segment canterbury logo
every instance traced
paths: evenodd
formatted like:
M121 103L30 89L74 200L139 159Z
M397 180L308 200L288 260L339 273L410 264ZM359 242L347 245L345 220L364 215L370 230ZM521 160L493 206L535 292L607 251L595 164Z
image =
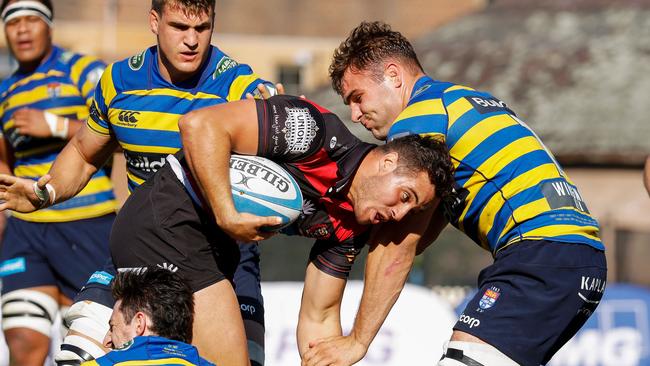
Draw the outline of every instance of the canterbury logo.
M121 111L118 116L118 120L122 122L133 123L139 122L137 121L139 120L135 117L140 114L140 112L132 111Z

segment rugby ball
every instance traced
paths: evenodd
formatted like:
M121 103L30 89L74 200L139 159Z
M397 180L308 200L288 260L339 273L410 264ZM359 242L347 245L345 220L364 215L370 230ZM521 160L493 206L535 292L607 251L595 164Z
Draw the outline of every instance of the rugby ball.
M245 212L259 216L277 216L282 218L282 224L267 229L273 230L279 230L289 225L300 215L303 201L302 194L298 184L292 176L279 165L268 159L256 156L240 155L232 154L230 161L230 179L234 204L238 212Z

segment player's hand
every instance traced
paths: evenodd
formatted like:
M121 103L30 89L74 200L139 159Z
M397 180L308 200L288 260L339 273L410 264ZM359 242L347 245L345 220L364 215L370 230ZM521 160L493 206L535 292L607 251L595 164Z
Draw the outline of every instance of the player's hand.
M281 218L277 217L266 217L258 216L247 213L238 213L225 218L218 223L220 228L233 239L244 242L260 241L268 238L275 234L276 232L269 230L265 230L265 227L271 227L281 224Z
M333 336L335 337L324 338L309 342L309 348L303 356L301 366L349 366L355 364L365 356L367 349L364 345L351 336Z
M16 111L12 116L15 126L17 132L22 135L44 138L51 137L52 133L50 128L46 121L44 111L30 108L24 108Z
M268 86L264 83L259 83L256 88L263 99L268 99L274 95L283 95L285 92L283 84L279 83L275 83L275 91L271 91ZM246 96L247 99L255 99L254 95L250 93L247 93Z
M43 202L37 196L34 191L34 181L27 179L4 174L0 174L0 211L9 210L25 213L33 212L41 207ZM40 189L45 190L47 184L51 178L48 174L39 179L37 185Z

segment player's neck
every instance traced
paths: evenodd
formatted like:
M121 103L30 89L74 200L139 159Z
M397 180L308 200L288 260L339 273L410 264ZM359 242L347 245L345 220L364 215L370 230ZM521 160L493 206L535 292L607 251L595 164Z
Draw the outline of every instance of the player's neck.
M23 62L19 62L18 68L19 72L24 74L33 72L41 65L47 60L48 60L53 51L53 47L51 44L46 50L42 56L32 61Z
M411 75L406 76L404 82L404 86L401 97L402 101L402 109L406 108L410 100L416 83L421 77L426 76L423 72L418 72L418 73Z

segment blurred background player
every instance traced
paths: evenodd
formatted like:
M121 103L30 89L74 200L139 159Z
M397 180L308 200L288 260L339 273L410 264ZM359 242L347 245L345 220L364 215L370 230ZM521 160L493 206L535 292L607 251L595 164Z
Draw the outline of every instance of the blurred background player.
M239 64L210 43L214 22L214 0L152 0L149 22L151 30L157 37L157 44L128 59L109 65L99 83L88 121L57 160L48 177L43 178L39 186L45 198L43 206L67 199L83 188L91 176L109 157L119 144L123 150L127 163L128 186L133 189L142 183L165 163L165 156L180 150L181 144L178 128L178 120L180 116L194 109L253 96L258 97L276 92L273 85L260 79L247 65ZM69 312L71 331L65 339L57 359L61 365L79 363L79 360L102 356L101 342L113 303L108 286L114 273L111 263L103 270L93 274ZM263 305L260 287L259 266L259 250L256 243L241 244L241 261L234 279L238 299L243 308L256 308L255 312L242 311L248 339L249 352L253 366L262 365L264 361L264 340ZM41 204L34 194L25 186L34 203L16 209L20 211L33 211ZM50 196L45 188L46 181L56 190L56 197ZM218 352L218 346L211 345L197 345L202 349ZM198 318L194 325L206 324L211 320ZM213 357L208 351L206 358ZM79 173L70 176L71 171Z
M2 280L2 324L10 351L11 364L16 365L43 365L50 345L50 329L60 307L69 306L73 298L93 271L104 263L108 250L108 239L116 207L111 183L105 169L98 169L95 174L88 177L89 183L78 195L67 202L30 214L15 213L9 218L3 240L0 269ZM7 42L19 68L0 85L0 109L3 137L2 171L32 182L47 173L54 159L87 118L95 86L106 66L95 58L66 51L52 44L53 8L49 0L35 1L4 0L0 6Z
M190 344L192 340L192 328L194 317L194 305L193 294L190 288L180 277L169 270L153 267L143 272L127 271L118 273L112 283L112 292L115 303L109 324L109 330L104 340L104 347L115 350L96 360L84 362L84 366L106 366L124 363L135 364L146 361L146 365L162 365L177 364L201 366L214 365L200 357L196 348Z
M382 22L363 23L354 30L335 52L330 71L333 87L350 107L352 121L360 123L378 139L391 139L411 134L432 136L445 140L455 167L456 197L440 206L429 223L415 217L411 229L418 226L422 235L418 249L417 240L406 239L401 243L391 243L385 234L379 257L372 252L367 259L366 277L374 275L377 258L399 258L402 267L410 267L415 252L420 251L434 240L448 221L493 255L494 263L480 273L477 296L471 299L454 327L454 332L439 365L538 365L547 363L552 355L578 331L595 309L603 295L607 274L604 247L599 237L599 224L589 213L578 191L540 140L503 102L487 93L451 83L436 81L425 75L412 46L406 38ZM401 280L377 281L381 286L365 290L351 336L312 342L304 365L328 364L351 365L363 356L397 297L389 295L401 292L408 271L403 270ZM390 234L389 227L381 231Z
M649 155L646 159L644 170L644 185L649 195L650 195L650 157Z

